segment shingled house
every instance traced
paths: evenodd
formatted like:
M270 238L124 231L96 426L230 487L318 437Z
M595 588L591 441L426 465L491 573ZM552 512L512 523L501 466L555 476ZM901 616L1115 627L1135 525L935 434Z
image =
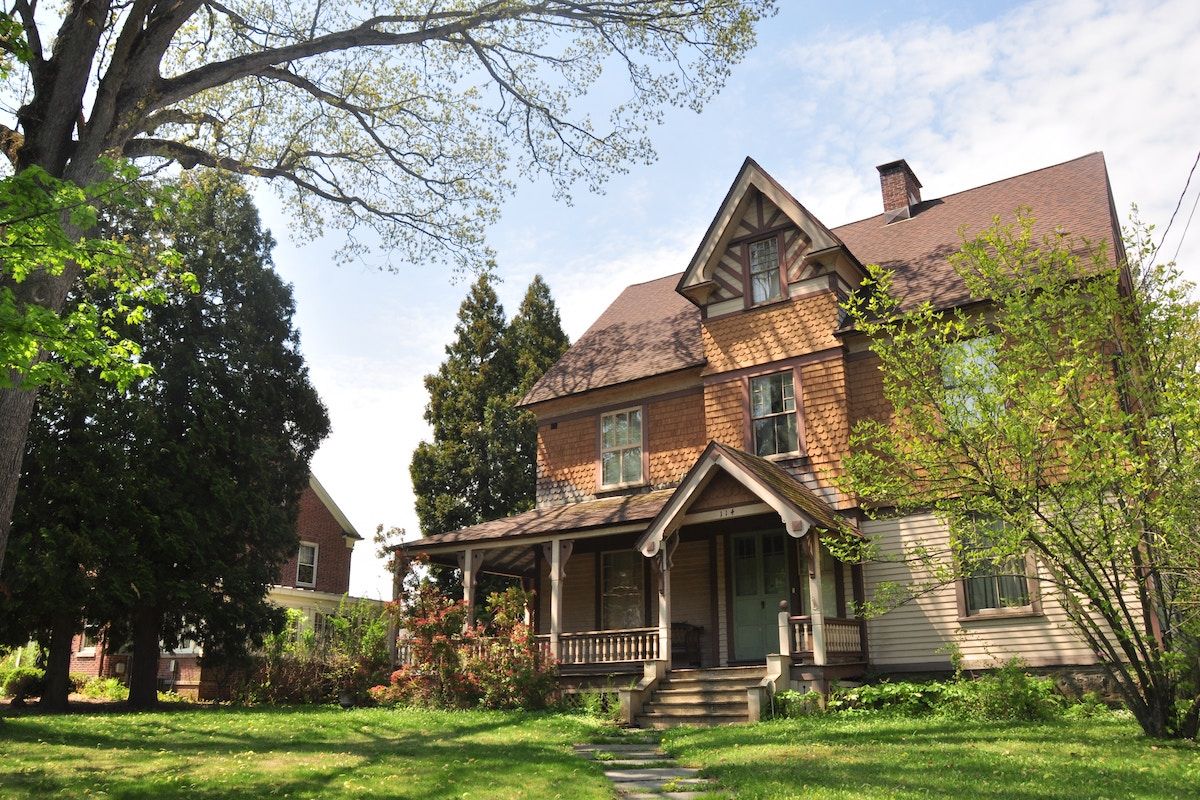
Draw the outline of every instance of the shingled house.
M281 566L278 580L268 593L268 600L280 607L299 610L310 627L321 628L323 618L336 612L349 589L352 550L362 537L314 475L310 475L309 482L301 494L296 529L299 541L296 554ZM158 679L161 687L188 696L204 700L220 698L225 688L221 670L205 669L201 662L202 649L192 642L184 642L180 647L160 654ZM109 652L101 636L85 631L74 638L70 672L83 675L125 677L128 659L127 650ZM357 602L379 602L357 598Z
M685 271L628 287L523 400L538 419L537 506L530 512L415 541L406 547L462 569L468 598L481 570L520 577L537 590L536 626L544 646L556 656L562 675L628 672L643 676L639 688L624 695L626 721L655 725L683 719L734 720L756 717L754 687L823 686L830 678L949 669L948 643L957 643L967 667L987 667L1018 653L1034 666L1084 665L1095 661L1050 592L1040 592L1035 568L1025 577L980 574L868 621L854 612L881 582L908 578L901 563L843 564L821 542L839 528L878 540L884 552L897 552L913 539L947 543L947 528L931 514L870 521L835 484L855 421L889 416L877 360L863 337L845 328L840 304L862 280L866 263L889 267L905 303L955 307L971 299L947 260L963 239L1026 205L1035 211L1038 235L1065 228L1081 239L1109 243L1115 266L1121 242L1103 155L1096 154L936 199L922 199L920 181L904 160L878 166L883 202L882 214L830 229L750 158L744 163Z

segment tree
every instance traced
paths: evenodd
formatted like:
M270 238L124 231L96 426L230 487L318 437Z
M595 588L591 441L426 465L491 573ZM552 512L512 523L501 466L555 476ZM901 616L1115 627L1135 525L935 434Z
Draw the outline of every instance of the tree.
M1146 733L1156 737L1196 737L1200 703L1197 637L1200 623L1200 308L1174 264L1155 265L1149 230L1136 222L1127 245L1130 263L1115 270L1104 248L1058 235L1039 241L1031 233L1033 221L1025 211L1014 225L997 224L950 258L955 269L987 311L938 310L927 304L904 310L886 271L878 269L847 305L852 321L878 356L891 417L857 424L852 436L848 486L879 514L930 509L950 524L950 546L917 542L906 555L925 577L904 589L891 587L889 604L934 586L1007 564L1019 575L1028 554L1037 560L1039 579L1107 670Z
M52 626L50 664L64 667L70 658L56 649L86 618L108 624L118 641L124 632L132 642L130 704L143 707L154 704L160 641L169 647L188 637L200 643L209 662L246 652L282 621L264 597L281 564L296 549L295 519L311 456L329 429L326 413L310 383L292 321L294 306L290 290L269 267L272 241L242 185L205 172L187 180L186 202L177 207L168 235L199 283L199 293L177 292L149 311L141 331L145 360L156 368L153 378L123 393L92 371L78 376L76 383L45 393L32 434L14 539L22 544L5 569L11 574L13 614L47 605L40 587L70 580L55 593L69 598L46 623Z
M117 156L155 169L169 163L212 167L271 180L302 217L295 230L318 234L326 223L351 229L373 224L394 256L416 264L438 259L478 265L487 257L482 235L512 184L506 165L526 176L545 176L560 195L579 180L597 188L611 172L653 155L644 131L664 103L700 107L754 42L754 23L773 10L773 0L515 0L354 2L224 3L213 0L75 0L47 9L27 0L16 0L0 26L0 60L11 69L5 82L14 114L0 126L0 145L17 175L33 167L85 190L106 175L105 156ZM16 376L0 394L0 560L4 552L34 395ZM21 279L0 274L18 309L34 307L59 315L82 273L69 261L60 270L42 269ZM629 84L603 124L575 111L576 100L601 86L606 67L622 72ZM76 242L84 231L64 216L66 237Z
M446 347L447 357L436 373L424 377L429 398L424 417L432 426L433 441L420 443L413 455L410 471L416 496L416 509L423 535L444 532L505 515L508 502L494 468L498 452L506 445L493 439L495 428L490 422L495 411L494 399L508 396L514 381L512 360L504 340L506 319L488 273L484 273L474 282L459 309L454 341Z
M536 469L531 469L537 459L537 427L535 415L516 406L537 381L569 348L570 342L562 328L558 309L548 286L540 275L535 275L506 333L506 346L512 354L515 372L516 384L509 400L505 405L507 433L505 439L512 443L505 453L514 502L510 504L508 514L533 508L536 496Z

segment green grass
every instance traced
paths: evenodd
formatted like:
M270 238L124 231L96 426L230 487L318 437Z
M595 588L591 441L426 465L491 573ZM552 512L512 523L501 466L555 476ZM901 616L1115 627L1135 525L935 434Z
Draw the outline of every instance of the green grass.
M571 751L571 744L593 738L598 724L578 716L489 712L448 712L310 707L297 709L177 709L146 714L115 713L11 716L0 721L0 798L187 798L194 800L225 798L445 798L612 798L600 765L582 760Z
M686 765L700 767L739 800L929 798L991 798L1009 800L1080 800L1084 798L1200 798L1200 749L1193 743L1160 743L1144 738L1134 723L1115 715L1084 721L1030 724L962 722L943 719L918 719L868 715L831 715L710 729L677 729L667 732L662 745Z

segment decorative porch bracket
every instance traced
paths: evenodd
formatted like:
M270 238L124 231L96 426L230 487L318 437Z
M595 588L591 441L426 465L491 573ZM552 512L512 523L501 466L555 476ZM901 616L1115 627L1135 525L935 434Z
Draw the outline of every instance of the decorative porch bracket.
M483 550L468 548L466 550L457 554L458 564L462 575L463 595L463 600L466 606L466 614L465 629L474 626L475 616L475 590L479 571L484 563L485 555Z
M549 563L550 568L551 590L550 651L552 659L556 662L560 659L560 636L562 632L562 608L563 594L562 585L565 572L565 566L572 553L574 541L568 540L556 539L543 544L543 553Z

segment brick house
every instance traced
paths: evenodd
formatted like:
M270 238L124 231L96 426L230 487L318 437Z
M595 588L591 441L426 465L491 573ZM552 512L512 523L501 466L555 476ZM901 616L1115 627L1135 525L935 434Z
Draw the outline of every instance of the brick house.
M622 692L626 721L659 724L701 715L710 721L755 718L765 692L786 686L823 688L829 679L950 669L947 645L956 644L968 668L986 668L1019 653L1032 666L1080 666L1095 662L1050 591L1040 593L1035 564L1026 577L981 574L867 621L854 613L880 583L911 579L902 563L840 564L821 542L841 519L891 553L916 540L949 546L946 525L929 514L869 521L836 483L856 420L889 418L878 362L862 336L844 327L840 306L872 262L890 268L906 303L956 307L971 299L947 260L962 240L1026 205L1036 211L1038 236L1061 227L1091 242L1108 242L1114 267L1121 257L1121 240L1103 156L1096 154L936 199L922 199L920 182L905 160L879 166L883 213L839 227L828 228L750 158L744 163L685 271L628 287L522 401L538 417L537 506L530 512L415 541L405 547L462 569L468 596L480 570L520 577L537 591L536 625L544 646L556 655L563 676L626 672L643 676L636 690ZM707 706L683 689L707 691Z
M279 607L301 610L310 626L319 625L322 616L334 613L349 590L350 566L353 549L362 538L315 476L310 475L309 484L301 494L296 528L299 541L297 553L281 566L277 583L271 587L267 598ZM185 642L182 647L161 653L159 665L159 684L181 694L202 699L214 699L221 694L220 676L212 670L205 670L200 663L201 649L193 643ZM125 676L128 657L123 651L107 652L102 641L85 632L74 637L70 672L92 676Z

